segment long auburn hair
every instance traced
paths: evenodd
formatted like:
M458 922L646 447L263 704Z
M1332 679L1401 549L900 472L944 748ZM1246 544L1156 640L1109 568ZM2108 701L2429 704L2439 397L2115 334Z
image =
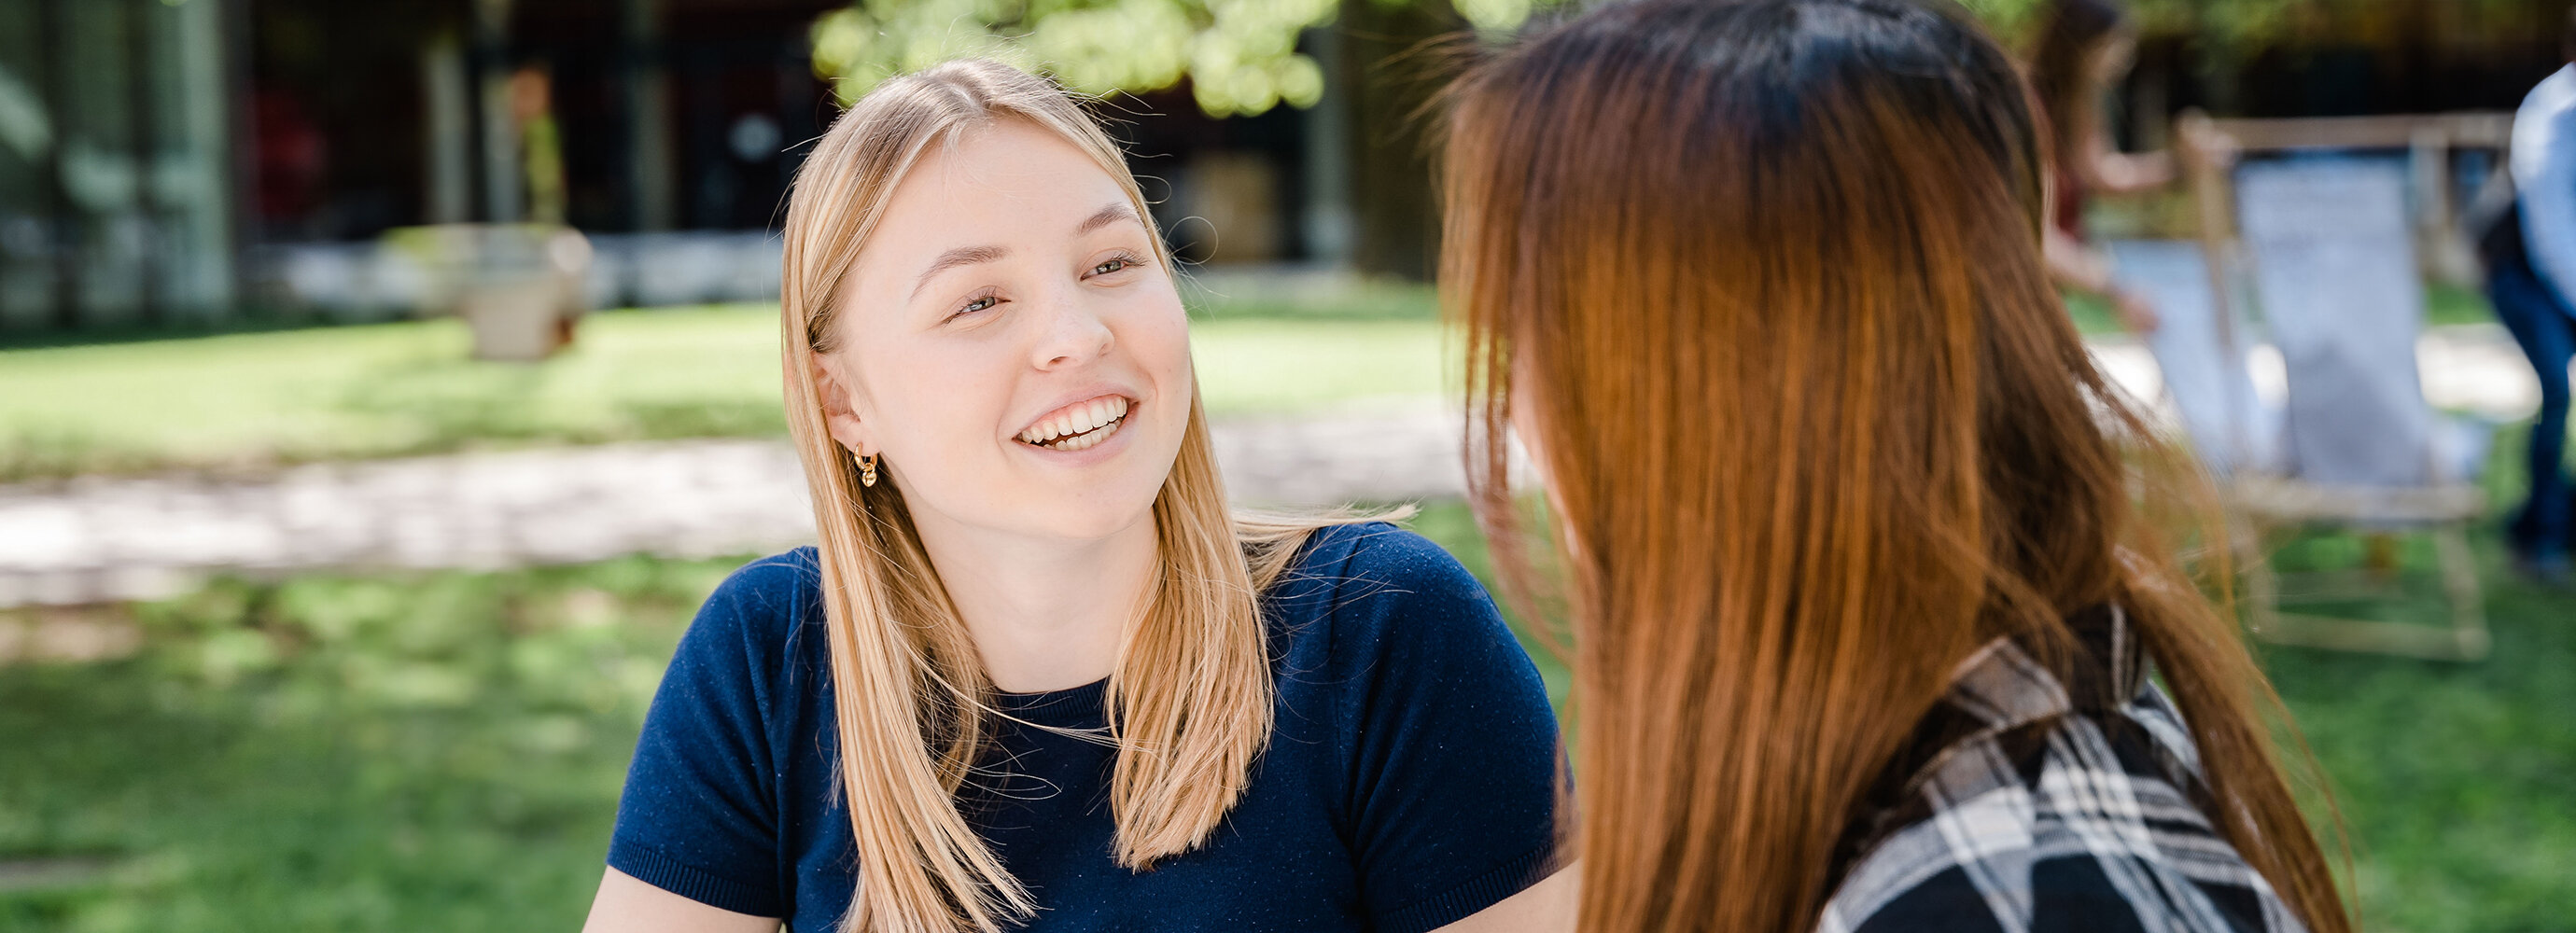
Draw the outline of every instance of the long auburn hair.
M1447 314L1466 331L1471 486L1507 580L1525 599L1538 585L1522 540L1506 435L1516 424L1545 482L1573 643L1581 928L1592 932L1810 930L1835 878L1836 844L1958 665L1986 640L2014 636L2077 688L2069 613L2108 601L2123 606L2190 724L2213 798L2207 815L2314 931L2349 929L2325 860L2278 766L2264 716L2280 709L2245 647L2130 500L2124 454L2190 475L2094 367L2041 264L2042 170L2025 88L2004 54L1952 5L1890 0L1650 0L1596 9L1475 67L1451 92L1445 163L1446 221L1441 277Z
M785 408L815 508L839 748L838 767L854 830L859 883L841 929L850 933L993 933L1033 916L1036 903L965 820L955 801L983 748L992 687L920 541L901 492L890 482L863 488L852 458L829 435L811 361L840 348L844 282L903 178L925 153L995 120L1017 120L1056 134L1088 155L1120 184L1149 233L1164 269L1173 267L1142 196L1115 143L1056 84L997 62L964 59L879 84L832 124L797 173L785 223L781 321ZM1124 635L1105 701L1117 754L1108 797L1117 822L1114 859L1138 872L1203 844L1238 799L1272 730L1274 691L1257 594L1279 577L1312 529L1367 517L1269 515L1229 511L1195 385L1180 452L1152 508L1161 558L1149 605Z

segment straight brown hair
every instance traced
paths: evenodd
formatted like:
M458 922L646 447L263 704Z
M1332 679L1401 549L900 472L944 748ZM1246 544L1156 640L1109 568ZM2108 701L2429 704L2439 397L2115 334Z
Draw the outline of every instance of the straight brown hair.
M1467 339L1472 486L1511 589L1533 590L1506 453L1514 425L1544 476L1573 639L1576 826L1570 845L1582 864L1581 929L1595 932L1811 930L1834 881L1836 843L1960 662L1989 639L2015 637L2080 691L2069 614L2108 601L2124 608L2189 724L2211 792L2206 815L2314 931L2350 929L2325 859L2282 774L2265 719L2279 707L2235 629L2199 591L2130 495L2133 461L2189 477L2091 362L2041 264L2042 172L2028 94L2006 55L1952 4L1887 0L1651 0L1597 9L1479 65L1453 90L1447 128L1443 301Z

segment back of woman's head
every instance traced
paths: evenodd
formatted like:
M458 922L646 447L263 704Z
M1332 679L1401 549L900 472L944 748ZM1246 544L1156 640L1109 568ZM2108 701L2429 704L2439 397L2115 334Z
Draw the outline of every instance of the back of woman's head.
M2304 908L2333 898L2253 712L2259 681L2242 647L2134 519L2122 458L2102 422L2136 433L2139 423L2095 370L2042 269L2040 153L2026 94L2008 58L1954 7L1907 0L1666 0L1605 6L1481 65L1455 89L1449 131L1443 292L1468 334L1474 487L1510 568L1514 506L1502 437L1516 427L1543 473L1572 585L1586 930L1786 929L1811 925L1854 808L1970 651L1991 637L2016 636L2058 666L2076 647L2065 615L2108 600L2126 605L2180 689L2228 805L2218 819L2255 865Z

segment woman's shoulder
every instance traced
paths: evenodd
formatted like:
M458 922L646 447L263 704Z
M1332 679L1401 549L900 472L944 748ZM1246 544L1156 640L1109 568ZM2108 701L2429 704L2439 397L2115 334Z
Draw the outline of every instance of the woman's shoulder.
M1383 521L1321 528L1308 541L1301 556L1265 593L1275 636L1285 640L1281 652L1290 670L1340 674L1319 679L1330 683L1453 678L1494 688L1524 687L1543 700L1544 692L1534 668L1482 584L1451 554L1427 538Z
M1419 534L1385 521L1327 526L1314 531L1289 569L1272 583L1266 595L1276 602L1353 621L1426 620L1423 625L1454 618L1481 622L1494 616L1493 604L1482 584L1450 552Z
M777 597L811 596L820 592L820 570L817 548L809 545L752 560L736 568L718 585L712 598L768 600Z
M1452 554L1424 536L1385 520L1324 526L1312 532L1287 577L1348 582L1365 582L1380 585L1416 583L1435 584L1474 583L1474 578Z
M1952 930L2028 927L2037 922L2060 928L2169 929L2210 933L2259 933L2301 929L2280 898L2206 817L2187 734L2179 750L2168 701L2150 684L2130 701L2108 709L2006 710L1983 725L1962 721L1945 730L1937 711L1925 728L1951 736L1894 802L1863 818L1870 841L1844 871L1820 918L1819 931Z
M821 620L821 580L816 548L807 546L753 560L732 571L711 591L685 634L680 651L739 651L752 655L755 666L769 666L792 647L800 630Z

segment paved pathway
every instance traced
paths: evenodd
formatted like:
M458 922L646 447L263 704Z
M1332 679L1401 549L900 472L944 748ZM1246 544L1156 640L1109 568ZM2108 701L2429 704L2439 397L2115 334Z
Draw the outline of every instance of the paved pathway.
M782 441L710 440L506 452L304 466L253 482L182 476L77 479L60 483L0 486L0 607L148 598L184 591L210 573L274 575L319 569L478 568L584 561L631 553L689 557L772 551L810 540L810 515L792 453ZM1232 494L1242 501L1278 504L1324 504L1445 497L1460 494L1459 416L1436 400L1399 400L1302 416L1235 420L1216 425L1216 442ZM2500 420L2522 417L2536 404L2536 384L2500 329L2450 329L2428 338L2422 351L2428 394L2437 406L2470 408ZM2108 341L2095 348L2106 369L2144 398L2160 389L2152 360L2135 344Z
M486 568L595 560L628 553L696 557L778 550L811 540L810 509L793 451L781 440L709 440L530 450L302 466L254 482L200 477L82 478L60 483L0 486L0 607L147 598L183 591L212 571L268 575L323 568ZM1215 439L1232 494L1245 502L1315 504L1454 496L1463 488L1456 456L1458 416L1433 401L1406 401L1302 417L1232 421L1216 426Z

